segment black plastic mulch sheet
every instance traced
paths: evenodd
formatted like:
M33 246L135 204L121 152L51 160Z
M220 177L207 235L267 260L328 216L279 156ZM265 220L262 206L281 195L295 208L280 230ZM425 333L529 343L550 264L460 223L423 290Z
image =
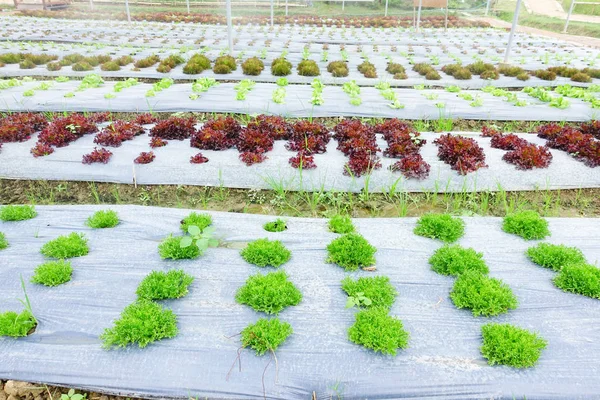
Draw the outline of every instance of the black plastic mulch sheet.
M309 399L314 391L318 398L371 399L409 398L464 399L499 398L555 399L596 398L600 392L600 303L593 299L559 291L551 282L554 272L533 265L523 252L534 243L502 232L500 218L466 218L466 233L459 243L483 252L492 276L503 279L519 299L519 308L497 318L476 318L468 311L455 309L448 296L454 279L431 272L427 260L442 243L414 235L415 218L355 220L358 229L377 249L377 272L346 273L339 267L325 263L327 245L336 235L327 231L326 220L288 218L288 231L268 234L261 226L273 217L238 214L213 213L217 235L225 241L225 246L208 250L203 257L190 261L161 261L156 246L167 235L178 230L179 221L189 210L126 206L114 206L123 222L115 229L93 230L84 227L85 219L95 210L109 208L94 206L38 207L39 217L19 223L0 223L0 230L6 234L11 246L0 252L0 310L22 310L19 274L28 282L36 266L45 260L38 250L46 241L73 231L84 232L90 240L90 255L72 260L74 271L72 282L52 289L27 283L28 293L40 324L34 334L22 339L0 338L0 379L13 379L100 390L111 393L138 396L215 398L220 399ZM235 361L240 343L238 333L263 315L234 302L235 293L250 275L264 270L247 264L238 254L247 242L262 237L281 239L294 255L283 268L305 297L299 305L282 311L279 318L292 324L295 333L277 350L277 364L269 356L259 357L249 350L241 350L241 371ZM179 336L158 342L143 349L103 350L98 337L135 298L136 287L150 270L167 270L181 267L196 278L187 297L164 303L178 315ZM347 332L357 310L344 308L346 297L339 286L343 276L370 276L380 274L388 276L400 294L390 312L401 319L410 334L410 346L395 357L378 355L348 341ZM536 368L525 370L489 366L480 354L480 326L490 321L511 323L540 333L549 343ZM596 219L549 219L552 235L547 241L580 247L591 263L600 260L600 225Z

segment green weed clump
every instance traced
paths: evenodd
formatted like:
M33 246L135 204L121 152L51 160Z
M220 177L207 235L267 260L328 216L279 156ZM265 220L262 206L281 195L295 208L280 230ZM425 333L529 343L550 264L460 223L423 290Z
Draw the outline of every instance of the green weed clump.
M374 351L384 354L397 355L397 348L404 349L408 347L409 333L405 331L402 322L398 319L388 315L388 309L384 307L374 307L358 312L355 317L355 323L348 329L349 339L353 342L363 346Z
M142 280L136 291L138 299L147 300L155 300L174 299L184 297L188 292L189 285L194 281L193 277L187 274L182 270L171 270L167 272L157 271L153 271Z
M293 332L291 325L285 322L281 322L278 318L269 319L261 318L254 324L249 325L241 332L241 339L243 347L249 347L255 350L257 355L263 355L268 351L274 352Z
M100 210L95 213L90 217L86 220L86 225L94 229L112 228L119 224L119 220L118 216L116 212L112 210Z
M48 257L59 259L64 259L83 256L88 254L89 251L88 242L84 234L74 232L70 234L61 236L44 244L41 249L42 254Z
M103 347L107 349L114 347L126 347L131 344L137 344L141 349L151 343L166 338L172 338L176 336L178 332L176 315L171 310L165 309L157 303L145 300L140 300L126 307L122 313L120 318L114 322L114 327L106 329L100 338L103 342Z
M349 233L333 240L327 247L328 255L327 262L336 264L348 271L354 271L359 268L371 267L375 262L374 254L378 250L368 242L364 237L357 233Z
M430 238L439 239L448 243L454 242L464 235L464 221L457 217L453 217L448 214L436 214L430 213L420 217L414 230L414 233L418 235Z
M37 324L35 317L27 309L18 314L11 311L0 313L0 337L4 336L15 337L25 337Z
M562 267L558 275L553 280L555 286L564 291L578 294L597 299L600 299L600 269L593 265L587 264L570 264Z
M253 275L248 278L245 284L238 291L235 298L238 303L247 305L260 312L264 312L268 314L277 314L288 306L294 306L300 303L302 296L301 292L288 280L287 275L284 271L278 271L269 273L265 275L259 274Z
M192 259L196 258L202 254L199 248L195 244L185 247L181 247L181 241L183 237L170 235L166 238L159 244L158 249L160 257L164 259L170 259L174 260L185 259Z
M0 250L6 249L8 246L9 245L7 240L4 234L5 233L0 232Z
M199 214L195 212L191 212L188 216L181 220L180 227L183 232L187 233L190 226L197 226L201 231L212 224L212 219L211 215L207 214Z
M73 270L70 262L63 260L56 261L52 261L41 264L34 270L34 275L31 279L31 282L51 287L57 286L65 283L71 280Z
M548 222L536 212L531 210L514 213L505 217L503 223L503 229L505 232L515 234L522 237L527 240L537 240L542 239L550 235L550 232L548 228Z
M21 221L31 219L37 216L34 206L26 205L7 205L0 208L0 220L7 222L8 221Z
M346 215L338 215L340 214L334 216L329 220L328 225L330 231L336 233L341 234L345 234L350 233L355 231L355 228L350 217Z
M266 231L271 232L281 232L287 229L287 225L285 221L279 218L274 221L267 222L263 227Z
M481 350L483 357L487 359L490 365L495 365L497 364L510 366L516 368L528 368L536 365L541 355L542 350L546 348L547 342L536 333L508 324L501 324L491 323L482 326L482 331L483 343Z
M450 296L457 309L466 308L471 310L474 316L478 316L482 315L487 317L499 315L517 307L518 302L515 296L509 287L500 280L495 278L491 278L478 272L472 271L468 271L458 276L451 292Z
M271 241L265 238L256 240L248 244L248 246L241 251L241 256L249 263L262 267L270 266L274 267L278 267L287 262L291 257L291 252L279 241Z
M557 245L546 243L541 243L536 246L528 248L526 254L535 263L543 267L558 271L565 265L577 264L581 264L586 262L584 255L577 247L568 247L564 245Z
M389 309L393 304L397 295L397 292L395 288L390 282L389 278L385 276L376 276L374 277L362 277L357 280L354 280L349 277L344 278L342 281L342 289L346 292L349 297L357 298L362 292L362 295L370 300L370 304L359 304L359 306L372 307L383 307Z
M483 254L477 252L471 248L464 248L459 245L445 245L440 248L430 257L429 262L433 271L443 275L452 275L457 276L467 271L476 271L482 274L487 274L489 270L483 258Z

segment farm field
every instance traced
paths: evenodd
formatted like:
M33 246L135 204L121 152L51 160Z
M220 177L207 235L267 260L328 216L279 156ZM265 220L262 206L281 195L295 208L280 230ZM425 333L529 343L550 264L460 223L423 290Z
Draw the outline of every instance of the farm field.
M446 32L441 17L426 15L418 33L407 17L276 17L273 27L266 16L236 17L230 55L225 20L217 14L137 13L131 24L98 11L88 21L80 11L63 11L0 15L0 282L0 394L26 400L104 400L98 396L229 399L500 398L593 398L600 389L594 372L600 367L596 328L600 322L600 223L600 50L544 36L516 33L508 65L503 62L508 32L452 15Z

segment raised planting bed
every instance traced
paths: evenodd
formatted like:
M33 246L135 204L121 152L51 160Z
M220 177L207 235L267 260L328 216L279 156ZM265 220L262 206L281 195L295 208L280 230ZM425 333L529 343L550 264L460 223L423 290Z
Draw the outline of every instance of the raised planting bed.
M106 206L36 206L37 216L29 220L0 222L10 246L0 251L1 312L23 313L21 275L38 326L25 337L0 337L0 378L89 389L128 396L166 397L307 399L315 393L318 398L336 397L341 386L345 398L398 398L410 396L471 399L499 397L516 398L593 398L600 388L594 373L600 366L596 326L600 321L600 301L595 298L600 254L597 244L600 228L595 219L547 219L551 236L544 242L579 249L575 258L565 255L569 266L556 273L540 256L543 246L535 254L535 260L549 268L538 267L530 258L534 253L528 248L539 245L502 231L503 218L464 218L464 235L456 243L477 253L437 252L442 241L413 234L417 218L352 220L357 232L376 248L374 270L349 272L327 261L327 246L341 235L329 231L327 219L286 218L287 230L267 233L262 226L273 217L234 213L210 213L213 222L200 214L190 217L190 210L126 206L113 206L121 223L109 229L89 228L88 219ZM488 301L469 292L461 275L453 276L461 267L439 263L449 257L483 261L488 269L470 269L469 275L502 281L517 300L489 313L507 312L499 317L476 316L464 303L465 295L479 306ZM50 261L39 252L43 245L68 232L86 235L90 253L70 259L71 280L54 287L30 282L40 264ZM170 234L182 237L181 221L200 225L220 242L194 260L162 260L158 252L159 242ZM279 240L291 253L291 258L276 271L246 263L240 252L257 239ZM151 315L150 322L130 336L131 327ZM573 282L586 282L586 289L573 294ZM270 296L252 297L250 291L266 290ZM157 374L158 367L167 362L171 367ZM464 302L452 303L460 294Z
M597 160L598 140L586 133L589 144L575 156L559 149L543 147L548 141L533 134L509 134L484 137L477 133L443 134L419 132L409 124L393 119L378 125L367 125L355 120L344 120L330 131L322 125L304 120L289 122L277 117L260 116L242 126L232 118L217 118L201 123L189 118L173 117L154 125L152 115L139 115L131 119L141 123L119 122L97 122L112 118L106 114L92 114L89 118L79 115L62 116L45 127L40 135L35 133L35 114L24 115L20 120L10 117L0 121L0 136L5 142L0 150L0 177L14 179L74 180L147 184L189 184L193 185L316 191L332 189L357 192L366 187L371 193L394 190L423 191L478 191L593 188L600 186L600 176L591 162L579 162L585 153L587 160ZM529 166L532 158L522 154L515 156L515 166L505 156L515 152L498 148L498 138L516 140L552 155L532 169L521 169L521 164ZM593 124L583 124L579 129L589 132ZM29 132L28 136L12 134L16 131ZM75 162L81 168L72 168Z

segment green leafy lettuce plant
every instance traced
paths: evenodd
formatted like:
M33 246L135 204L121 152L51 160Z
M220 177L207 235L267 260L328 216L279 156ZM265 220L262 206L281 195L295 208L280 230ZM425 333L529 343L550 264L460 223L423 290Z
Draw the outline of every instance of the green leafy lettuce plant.
M489 277L476 271L467 271L457 277L450 295L453 302L458 309L466 308L471 310L474 316L495 316L506 312L517 307L518 303L517 299L508 286L498 279Z
M433 271L443 275L452 275L456 276L468 271L476 271L482 274L487 274L489 270L483 258L483 254L477 252L471 248L464 248L459 245L445 245L440 248L430 257L429 262Z
M373 246L363 237L357 233L349 233L333 240L327 247L328 255L327 262L336 264L348 271L353 271L359 268L364 268L372 266L375 262L374 254L378 250Z
M535 211L523 211L508 215L504 219L502 228L505 232L515 234L522 237L527 240L535 240L542 239L550 235L550 232L548 228L548 222Z
M59 259L63 259L83 256L89 253L88 241L84 234L73 232L70 234L61 236L44 244L41 249L42 254L48 257Z
M564 291L578 294L597 299L600 299L600 269L593 265L587 264L567 264L562 267L558 275L553 280L555 286Z
M536 365L541 355L542 350L546 348L548 342L536 333L508 324L490 323L482 326L482 331L483 343L481 350L483 357L487 359L490 365L500 364L516 368L528 368Z
M242 250L240 254L249 263L262 267L270 266L274 267L278 267L287 262L291 257L291 253L279 240L271 241L265 238L263 239L259 239L249 243L247 247Z
M120 319L116 320L112 328L107 328L100 337L103 342L103 347L107 349L114 347L126 347L132 344L137 344L140 348L144 348L149 344L165 338L172 338L176 336L178 332L176 315L171 310L165 309L160 305L154 302L146 300L140 300L127 306L122 313Z
M387 276L376 276L374 277L362 277L357 280L347 277L342 280L342 289L346 292L349 297L346 306L348 308L355 306L374 307L384 307L389 309L393 304L398 293Z
M0 250L6 249L9 245L9 244L4 233L0 232Z
M112 228L119 224L119 220L118 216L116 212L112 210L100 210L95 213L90 217L86 220L86 225L94 229Z
M404 349L408 347L409 333L405 330L401 321L394 317L388 315L388 309L384 307L372 307L356 313L355 322L348 330L349 339L353 342L363 346L376 352L393 355L397 355L397 349Z
M212 224L212 219L211 215L207 214L200 214L193 212L181 220L180 227L183 232L187 233L189 227L193 225L198 227L201 231Z
M350 217L347 215L337 215L332 216L328 223L329 231L340 234L345 234L350 233L355 231L355 228Z
M181 244L183 237L179 236L173 236L171 235L166 238L159 244L158 249L160 257L164 259L171 259L175 260L184 259L192 259L196 258L202 254L201 250L196 246L192 246L182 247Z
M284 343L288 336L292 334L293 332L291 325L285 322L281 322L278 318L269 319L261 318L256 323L248 325L241 333L242 347L249 347L256 351L256 355L263 355L268 351L274 352L280 345Z
M445 242L451 243L456 241L464 235L464 221L457 217L453 217L448 214L436 214L430 213L420 217L414 230L414 233L418 235L430 238L439 239Z
M565 265L580 264L587 262L581 250L575 247L568 247L564 245L558 245L546 243L541 243L536 246L528 248L526 252L527 256L535 263L543 267L558 271Z
M268 314L277 314L287 307L299 304L302 299L302 294L287 277L287 274L283 271L276 271L264 275L260 274L256 274L249 277L244 285L237 291L235 299L238 303L247 305L260 312L264 312Z
M65 283L71 280L73 270L70 262L63 260L56 261L52 261L41 264L35 269L33 277L31 278L31 282L51 287L57 286Z
M138 287L136 292L138 299L147 300L155 300L174 299L184 297L188 292L189 285L194 281L193 277L187 274L182 270L171 270L167 272L157 271L153 271L143 279Z
M34 218L38 214L35 210L34 206L26 205L7 205L0 208L0 220L5 222L10 221L21 221L30 219Z
M287 225L286 223L283 219L279 218L274 221L267 222L263 227L266 231L271 232L281 232L287 230Z

